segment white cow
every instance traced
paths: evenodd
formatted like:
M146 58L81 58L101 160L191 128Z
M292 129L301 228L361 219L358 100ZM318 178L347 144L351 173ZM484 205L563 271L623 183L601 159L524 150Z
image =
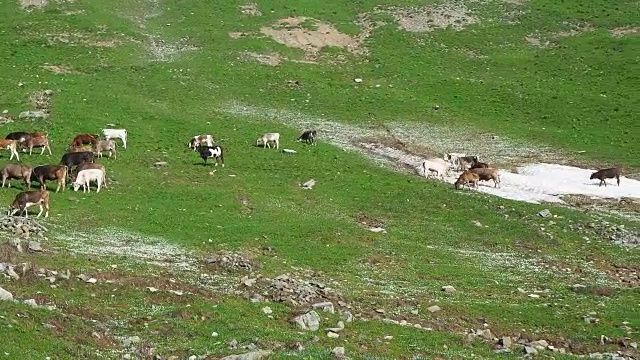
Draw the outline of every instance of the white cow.
M274 142L275 144L275 148L279 150L279 140L280 134L278 133L265 133L258 138L255 145L259 145L261 141L263 145L263 147L267 148L265 147L271 148L271 147L268 142Z
M448 173L451 165L449 161L442 159L438 158L434 158L423 161L422 166L423 171L425 178L428 178L431 173L436 173L434 174L444 180L444 175Z
M105 138L105 140L108 140L117 138L121 139L123 143L123 146L126 150L127 144L127 133L126 129L103 129L102 132Z
M195 136L189 141L188 146L195 151L197 151L197 147L200 146L206 146L210 147L214 146L214 139L212 135L208 134L204 134L202 135L197 135Z
M79 172L76 179L73 184L74 191L78 191L81 185L83 188L83 192L90 192L90 182L97 182L97 192L100 191L103 180L105 177L103 171L99 169L87 169Z

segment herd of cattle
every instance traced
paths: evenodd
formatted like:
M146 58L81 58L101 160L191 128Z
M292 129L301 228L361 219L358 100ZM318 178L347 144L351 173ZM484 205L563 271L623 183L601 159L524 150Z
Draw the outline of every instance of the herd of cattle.
M449 173L452 168L462 172L454 184L456 189L473 186L477 189L479 181L494 181L494 187L499 187L501 181L499 171L496 167L491 167L486 163L480 161L478 156L470 156L460 153L449 153L440 158L434 158L423 161L422 166L423 175L428 178L432 175L439 176L443 181L445 174ZM607 186L606 179L616 178L618 187L620 185L621 167L614 167L599 170L591 174L590 180L596 179L600 180L599 187L603 185Z
M127 138L127 131L123 129L102 129L103 140L97 134L81 134L76 136L58 164L41 165L34 167L21 164L10 163L3 166L0 172L2 179L2 188L6 185L10 187L8 180L18 179L23 181L27 190L17 194L8 211L8 215L24 214L28 217L28 208L37 204L40 208L39 217L44 211L47 218L49 214L49 194L46 188L46 181L57 181L56 192L66 189L67 179L71 180L75 192L82 186L84 192L90 191L90 184L94 181L97 185L97 192L99 192L102 186L106 186L106 170L104 166L94 162L96 157L102 157L103 152L109 152L109 157L117 158L117 145L115 139L120 139L126 150ZM10 150L10 161L15 157L20 162L19 150L32 154L33 148L41 148L41 155L47 150L51 154L48 134L43 132L14 132L7 135L5 139L0 139L0 149ZM32 181L37 181L39 185L39 191L30 191Z
M46 181L57 181L56 193L65 189L69 178L75 191L82 187L84 192L90 192L90 183L96 183L98 193L102 186L107 187L107 178L105 166L95 162L95 158L101 158L103 152L108 152L110 157L117 158L117 144L115 139L121 139L123 148L127 148L127 131L123 129L102 129L103 140L97 134L80 134L75 136L59 164L42 165L34 167L11 163L4 165L0 171L3 188L12 179L21 179L28 190L17 194L8 211L8 215L24 214L28 217L27 208L37 205L41 208L38 217L45 211L45 217L49 216L49 193L46 189ZM462 171L454 185L456 189L467 187L478 187L478 181L493 181L495 187L500 186L500 177L498 169L480 161L478 156L471 156L459 153L449 153L440 158L431 158L422 162L422 172L428 179L432 174L443 179L453 169ZM47 150L51 156L48 134L43 132L13 132L0 141L0 149L10 150L10 160L15 158L20 161L19 150L31 154L34 148L41 148L41 156ZM206 165L208 159L213 159L216 167L219 163L224 167L223 148L216 144L213 135L195 135L187 144L190 149L198 152ZM596 171L589 178L601 180L599 186L606 185L606 179L616 178L619 187L621 171L620 166ZM280 145L280 133L265 133L256 140L256 145L271 148L272 143L278 150ZM317 130L307 130L296 140L309 144L316 144ZM39 191L30 191L32 181L38 181Z

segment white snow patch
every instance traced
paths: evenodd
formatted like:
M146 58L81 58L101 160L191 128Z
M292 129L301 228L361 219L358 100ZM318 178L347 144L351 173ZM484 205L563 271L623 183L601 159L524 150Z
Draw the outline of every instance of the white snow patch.
M550 202L563 204L562 195L581 195L605 199L640 198L640 181L621 177L621 186L617 187L611 179L607 182L614 185L598 187L599 180L589 180L590 174L596 171L577 167L547 163L567 161L561 152L547 148L514 141L489 134L474 134L472 130L458 130L427 124L408 124L396 123L388 124L386 128L349 125L292 111L272 109L232 102L218 110L231 114L279 121L284 124L301 130L317 129L320 139L346 150L362 153L377 163L401 171L423 176L421 165L424 158L403 149L392 148L372 139L392 136L406 144L415 144L427 148L437 154L449 152L462 152L479 155L481 160L491 164L518 163L530 163L517 168L517 174L506 170L501 170L501 188L493 188L493 182L481 182L478 191L508 199L533 203ZM460 174L452 171L444 180L452 185Z

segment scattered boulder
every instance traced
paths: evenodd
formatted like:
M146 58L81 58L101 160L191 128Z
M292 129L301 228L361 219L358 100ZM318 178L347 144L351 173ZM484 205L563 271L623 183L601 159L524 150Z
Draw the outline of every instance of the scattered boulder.
M234 253L221 253L214 256L205 260L205 263L216 266L228 271L235 271L239 270L248 271L253 271L254 265L251 261L240 254Z
M456 290L453 286L447 285L445 286L444 286L440 289L443 291L447 294L452 294L456 292Z
M335 312L333 303L331 302L322 302L320 303L316 303L311 306L315 309L321 308L324 312L328 312L333 314Z
M8 301L12 301L13 299L13 294L6 290L0 287L0 300Z
M39 242L35 241L29 241L28 247L30 251L39 252L43 251L43 250Z
M327 332L327 337L332 338L338 338L341 336L337 333L332 331L328 331L330 332Z
M442 310L441 309L438 305L435 305L428 307L427 310L432 313L438 312Z
M347 359L346 355L345 354L345 348L343 347L336 347L332 349L331 353L332 355L335 360L343 360Z
M19 114L19 119L29 119L42 120L47 119L49 115L44 111L42 110L38 110L34 111L24 111Z
M505 348L509 348L512 344L512 340L511 337L507 336L505 336L501 338L499 342L500 345Z
M0 229L13 233L15 235L23 237L28 238L32 235L36 235L42 237L45 235L43 234L49 230L42 225L36 220L32 218L17 217L17 216L0 215Z
M328 331L337 333L343 330L345 326L343 321L338 321L337 326L338 327L324 329Z
M306 182L301 184L300 186L305 189L312 189L316 182L314 179L312 179Z
M525 346L523 350L525 356L531 356L537 354L537 351L534 347L530 346Z
M537 214L541 217L546 218L550 216L551 216L551 212L547 209L545 209L541 211Z
M263 313L268 315L273 313L272 309L270 307L266 306L267 307L263 307L262 310Z
M302 330L306 330L315 331L319 329L321 319L317 312L312 310L304 314L297 316L292 319L292 322Z
M138 336L133 336L126 338L123 341L122 339L123 346L128 347L133 346L131 345L137 344L141 342L141 338Z

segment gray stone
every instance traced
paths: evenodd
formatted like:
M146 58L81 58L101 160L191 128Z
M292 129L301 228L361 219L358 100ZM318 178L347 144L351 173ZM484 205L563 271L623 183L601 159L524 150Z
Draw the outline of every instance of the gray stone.
M292 319L292 322L297 325L300 329L305 330L315 331L319 329L321 319L317 312L312 310L302 315L300 315Z
M547 209L545 209L541 211L537 214L541 217L545 218L551 216L551 212Z
M33 119L44 119L48 118L48 114L45 112L41 110L37 110L35 111L24 111L19 114L20 119L24 118Z
M456 292L456 289L454 287L450 285L446 285L441 288L441 290L448 294L451 294Z
M163 161L159 161L152 164L156 167L163 167L167 165L168 165L168 163Z
M339 334L335 332L331 331L330 331L327 333L327 337L332 338L339 338Z
M529 346L525 346L523 350L523 351L525 355L533 355L537 354L537 350L533 347Z
M548 343L546 340L538 340L530 343L529 346L533 346L534 347L538 350L543 350L547 348L549 344Z
M500 346L501 344L504 348L508 348L512 345L512 341L511 337L507 336L500 338Z
M24 300L23 302L28 305L35 308L36 307L38 307L38 305L35 299L27 299L29 300Z
M479 336L486 340L493 340L494 337L490 329L485 329L481 330L477 330L476 333Z
M272 309L270 307L266 306L262 308L263 313L268 315L273 313Z
M346 357L345 352L345 348L343 347L336 347L332 349L331 353L334 359L339 360L345 359Z
M244 354L230 355L222 358L221 360L259 360L267 358L268 356L272 354L272 351L266 350L259 350L255 351L252 351Z
M321 308L324 312L328 312L333 314L335 312L333 303L331 302L322 302L320 303L316 303L311 306L315 309Z
M308 181L302 184L301 183L301 187L305 188L306 189L312 189L316 182L314 179L312 179Z
M282 151L285 153L293 154L297 153L297 151L290 149L283 149Z
M344 322L338 320L337 327L324 329L326 330L337 333L343 330L344 330L345 324L344 326Z
M29 250L37 252L39 252L43 251L43 250L39 242L35 241L29 241L28 248L29 246Z
M233 339L228 343L228 347L231 349L237 349L238 345L238 342L235 338Z
M434 313L442 310L441 309L438 305L434 305L429 307L428 308L427 310L432 313Z
M352 322L354 317L353 317L352 313L348 311L344 311L343 313L342 311L341 318L342 318L344 322L348 323Z
M0 300L11 301L13 300L13 296L11 293L0 287Z

